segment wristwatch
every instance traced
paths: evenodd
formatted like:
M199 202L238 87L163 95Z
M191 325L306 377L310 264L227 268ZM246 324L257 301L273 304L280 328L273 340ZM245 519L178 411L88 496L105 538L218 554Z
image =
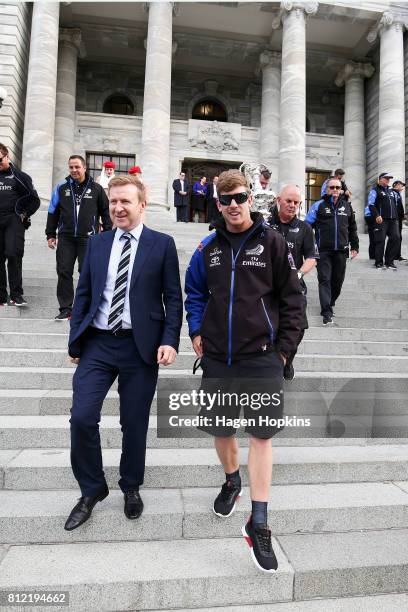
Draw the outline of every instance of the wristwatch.
M304 274L304 273L299 270L297 273L298 279L301 280L303 278Z

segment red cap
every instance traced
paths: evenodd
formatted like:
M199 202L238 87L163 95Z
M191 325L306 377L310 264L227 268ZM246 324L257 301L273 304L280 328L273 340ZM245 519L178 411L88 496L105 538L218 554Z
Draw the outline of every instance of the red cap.
M128 174L132 175L135 174L142 174L141 168L138 166L133 166L128 170Z
M115 162L111 161L105 161L103 164L104 167L107 168L113 168L113 170L116 166Z

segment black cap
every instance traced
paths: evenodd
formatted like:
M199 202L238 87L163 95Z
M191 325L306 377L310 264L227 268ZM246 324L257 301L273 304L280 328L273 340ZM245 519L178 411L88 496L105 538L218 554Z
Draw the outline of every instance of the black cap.
M379 175L379 179L384 178L388 178L390 179L394 177L389 173L387 172L384 172Z
M398 184L400 184L405 187L405 183L401 180L395 180L392 185L392 187L394 187Z

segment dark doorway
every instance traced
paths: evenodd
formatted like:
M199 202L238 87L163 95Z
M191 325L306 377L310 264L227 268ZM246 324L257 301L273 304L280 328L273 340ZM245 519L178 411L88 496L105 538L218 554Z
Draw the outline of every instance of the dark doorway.
M186 159L182 164L182 168L186 173L186 177L190 186L189 191L189 200L191 203L191 194L194 183L199 180L202 176L206 176L207 180L207 184L211 182L214 176L218 175L223 171L230 169L238 169L242 162L205 161L191 160ZM189 220L192 221L192 211L190 205L189 210ZM207 209L206 211L206 219L207 217Z

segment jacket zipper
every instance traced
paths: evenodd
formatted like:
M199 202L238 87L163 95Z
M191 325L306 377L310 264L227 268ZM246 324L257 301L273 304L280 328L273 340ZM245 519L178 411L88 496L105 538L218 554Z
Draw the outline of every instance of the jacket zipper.
M263 298L261 298L261 300L264 311L270 330L270 339L273 344L274 341L274 331L273 326L266 309Z
M235 270L236 262L241 251L244 245L254 233L259 226L256 226L253 231L249 234L240 246L234 258L233 249L230 245L231 250L232 268L231 274L230 295L229 307L228 318L228 354L227 365L231 367L232 359L232 316L233 300L235 277Z

